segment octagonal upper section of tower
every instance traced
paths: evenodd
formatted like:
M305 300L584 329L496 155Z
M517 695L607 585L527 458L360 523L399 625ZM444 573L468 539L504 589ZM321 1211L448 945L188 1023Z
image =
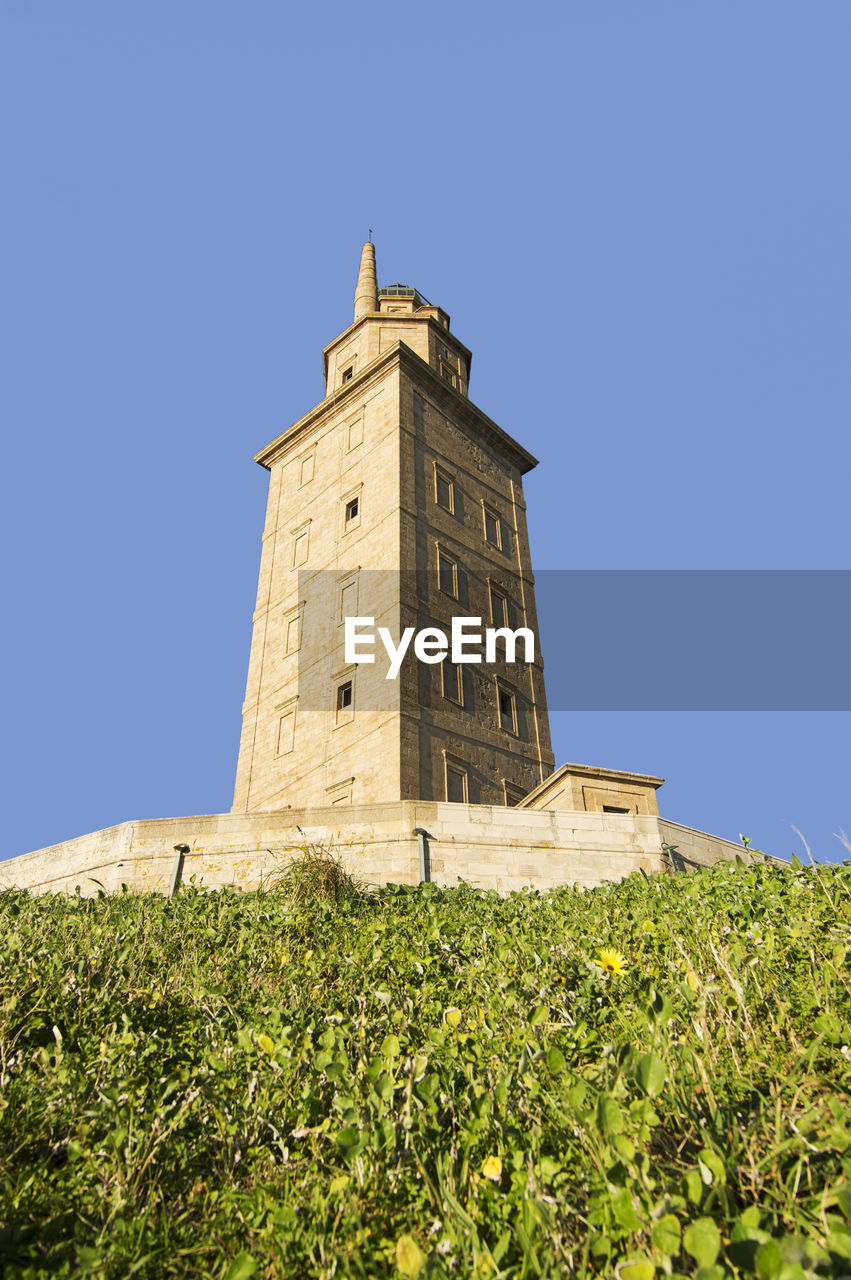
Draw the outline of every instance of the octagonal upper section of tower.
M441 308L430 303L413 287L400 283L378 287L374 244L368 243L363 246L356 289L353 323L323 350L326 397L337 391L398 342L403 342L431 366L446 383L462 395L467 396L472 354L450 331L450 316Z

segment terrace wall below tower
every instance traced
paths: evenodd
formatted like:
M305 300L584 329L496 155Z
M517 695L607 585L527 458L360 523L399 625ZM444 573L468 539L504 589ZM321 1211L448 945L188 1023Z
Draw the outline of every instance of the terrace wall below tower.
M40 892L96 894L100 888L117 893L125 883L131 892L167 892L175 861L175 845L189 846L182 860L181 881L212 889L229 886L248 891L269 884L284 861L307 842L333 847L354 876L372 886L419 883L418 830L425 830L429 879L447 887L463 880L475 886L504 893L530 886L543 890L567 884L590 888L637 872L658 873L751 856L731 842L647 815L407 801L388 803L256 813L231 813L128 822L0 863L0 888L19 888ZM678 866L662 848L663 841L682 849L683 858Z

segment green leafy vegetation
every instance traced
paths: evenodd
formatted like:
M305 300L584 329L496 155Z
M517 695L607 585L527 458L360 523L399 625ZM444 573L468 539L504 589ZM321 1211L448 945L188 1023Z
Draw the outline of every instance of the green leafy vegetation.
M8 1280L39 1276L148 1277L503 1277L594 1276L641 1280L663 1275L788 1280L851 1275L851 1005L846 957L851 947L851 866L806 868L729 864L692 875L640 876L598 890L516 894L400 887L344 898L182 890L173 901L157 897L39 898L9 891L0 898L0 1247Z

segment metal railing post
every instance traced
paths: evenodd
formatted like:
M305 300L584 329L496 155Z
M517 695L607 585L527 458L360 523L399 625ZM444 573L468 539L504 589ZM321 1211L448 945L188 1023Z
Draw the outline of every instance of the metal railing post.
M428 837L428 832L421 828L416 828L414 834L416 834L418 841L419 865L419 883L426 883L430 881L430 866L429 853L427 841Z
M190 851L189 845L184 844L179 844L174 846L175 856L168 891L168 897L172 899L175 895L179 886L183 867L184 855Z

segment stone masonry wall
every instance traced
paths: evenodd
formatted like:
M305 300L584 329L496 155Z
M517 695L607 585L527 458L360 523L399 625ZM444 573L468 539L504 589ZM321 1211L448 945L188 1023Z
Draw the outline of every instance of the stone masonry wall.
M215 889L227 885L246 890L259 888L306 841L333 845L351 872L370 885L419 882L418 828L426 831L431 880L444 886L460 880L504 893L527 886L545 889L570 883L589 888L642 870L649 874L669 869L660 845L663 839L695 854L692 866L735 856L743 850L730 842L653 817L550 810L528 810L443 803L397 802L271 813L207 815L129 822L0 863L0 887L72 893L78 884L83 895L95 895L100 887L117 893L125 883L132 892L166 892L174 863L176 843L190 846L183 862L182 880Z
M659 819L659 826L661 837L665 844L676 847L676 853L671 854L675 868L679 870L692 870L700 867L709 866L720 860L732 861L738 856L750 861L743 846L664 819Z

